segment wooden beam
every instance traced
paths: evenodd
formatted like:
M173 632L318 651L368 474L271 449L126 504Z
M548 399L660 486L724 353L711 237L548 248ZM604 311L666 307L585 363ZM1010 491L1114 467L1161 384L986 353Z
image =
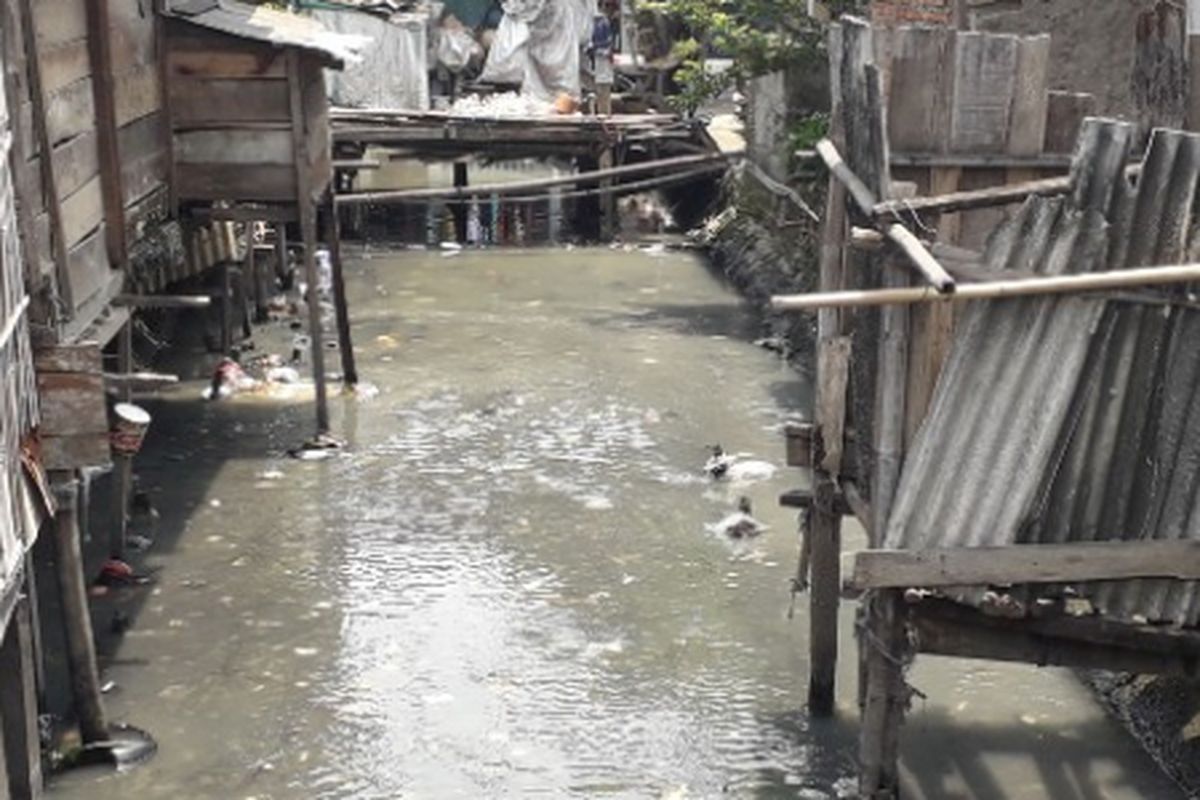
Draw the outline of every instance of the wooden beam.
M1083 542L1058 545L1015 545L998 547L942 548L923 550L869 550L846 555L852 562L847 570L847 585L854 590L889 588L929 588L962 585L1005 586L1032 583L1068 583L1146 578L1168 578L1182 580L1200 580L1200 541L1153 540L1149 541Z
M807 534L810 541L810 666L808 704L811 713L820 717L831 717L835 707L835 690L839 635L841 525L842 515L836 508L836 484L829 474L821 470L815 474L814 501Z
M379 191L340 195L335 198L338 205L369 203L407 202L442 199L468 199L475 197L496 194L504 195L517 194L586 182L674 170L729 161L733 157L725 154L703 154L677 157L595 170L587 172L544 179L472 186Z
M124 393L129 393L155 390L178 384L180 380L178 375L141 371L142 372L118 373L103 373L103 380L106 390ZM128 397L123 397L124 402L128 402Z
M1047 666L1098 668L1141 674L1178 674L1193 677L1200 673L1200 635L1165 627L1127 624L1098 617L1075 617L1060 615L1047 618L1007 619L990 616L976 609L941 598L931 598L908 606L907 616L918 652L955 657L1026 663Z
M1056 276L1043 276L1014 279L1000 279L968 284L959 284L953 293L941 294L929 287L892 287L875 290L861 290L772 296L771 307L777 311L804 311L823 308L904 305L933 302L999 299L1034 296L1096 292L1108 290L1185 283L1200 280L1200 262L1180 265L1148 267Z
M119 150L113 76L112 31L109 9L109 0L88 0L86 4L88 25L87 43L91 68L101 183L103 198L107 250L110 263L121 270L126 270L128 257L121 169L122 165Z

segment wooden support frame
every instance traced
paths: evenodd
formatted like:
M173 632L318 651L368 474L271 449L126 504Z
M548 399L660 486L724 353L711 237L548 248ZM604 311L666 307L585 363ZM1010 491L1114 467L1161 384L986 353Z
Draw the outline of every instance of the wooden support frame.
M1018 545L970 548L944 548L924 550L869 550L848 554L847 587L856 590L891 588L931 588L969 585L1002 586L1036 583L1070 583L1147 578L1165 578L1181 580L1200 580L1200 540L1153 540L1143 541L1083 542L1067 544Z
M334 303L335 307L337 331L344 386L355 387L359 380L352 338L341 248L340 211L332 201L332 196L327 196L323 211L326 239L330 254Z
M1006 619L988 615L973 608L942 598L928 598L906 606L907 622L918 652L958 657L1027 663L1043 666L1098 668L1142 674L1174 674L1194 678L1200 675L1200 634L1157 626L1130 624L1097 617L1076 617L1060 614L1040 618Z
M3 747L0 757L7 766L7 780L0 783L0 790L9 791L14 798L40 798L43 780L38 725L37 675L33 619L30 600L27 596L19 599L0 642L0 673L4 678L0 683L0 737Z

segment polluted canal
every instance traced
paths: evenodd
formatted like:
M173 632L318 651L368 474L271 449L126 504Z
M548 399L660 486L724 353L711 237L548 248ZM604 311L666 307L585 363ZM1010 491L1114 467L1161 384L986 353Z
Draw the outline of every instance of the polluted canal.
M852 604L844 603L839 718L829 723L805 716L807 601L788 613L796 550L796 518L775 501L800 475L782 467L782 424L805 415L811 393L799 373L752 342L759 330L754 314L692 254L595 249L456 252L357 250L347 264L360 370L380 391L373 399L333 398L334 428L348 446L331 460L307 463L285 456L311 429L310 403L257 397L205 403L201 375L145 403L156 421L138 469L160 515L156 543L144 558L157 583L130 602L131 625L101 660L111 716L152 731L161 747L152 762L120 776L83 770L56 779L49 792L54 798L488 798L493 797L830 798L848 795L854 784L855 712ZM927 658L909 676L931 699L916 699L903 740L913 798L1172 798L1174 790L1069 672ZM744 494L769 532L750 540L730 540L711 527L734 510ZM732 478L714 483L702 470L710 444L750 455Z

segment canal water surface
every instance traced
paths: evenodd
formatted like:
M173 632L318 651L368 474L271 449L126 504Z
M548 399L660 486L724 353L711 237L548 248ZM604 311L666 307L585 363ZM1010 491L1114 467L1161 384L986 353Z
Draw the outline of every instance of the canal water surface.
M310 431L307 404L255 397L206 404L199 377L146 404L156 419L139 471L159 510L157 542L144 559L158 583L128 601L134 624L104 662L111 716L153 731L161 750L151 763L125 775L74 773L53 782L52 798L835 798L851 792L855 732L853 606L844 604L840 718L815 722L804 715L807 622L803 597L789 619L789 584L796 558L795 518L774 500L802 477L782 467L782 425L809 407L810 386L774 355L753 345L755 318L693 255L600 249L464 252L356 251L348 268L360 370L381 391L371 400L334 396L335 429L349 444L337 458L306 464L284 454ZM934 798L1173 798L1176 792L1068 672L928 658L909 677L928 699L917 699L903 734L911 796ZM709 444L778 465L775 476L736 485L710 482L700 471ZM770 532L751 542L730 542L707 528L730 512L744 493ZM282 323L259 334L260 348L291 336Z

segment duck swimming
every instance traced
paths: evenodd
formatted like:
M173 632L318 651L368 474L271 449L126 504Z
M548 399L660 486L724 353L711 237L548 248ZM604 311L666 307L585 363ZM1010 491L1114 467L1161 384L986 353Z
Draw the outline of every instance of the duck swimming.
M726 453L719 443L710 447L710 456L705 463L704 470L709 476L715 479L719 479L725 476L734 462L735 457Z
M768 531L769 527L764 525L753 517L751 505L749 498L742 495L738 500L737 511L727 516L713 526L709 526L711 530L733 539L739 539L754 538Z

